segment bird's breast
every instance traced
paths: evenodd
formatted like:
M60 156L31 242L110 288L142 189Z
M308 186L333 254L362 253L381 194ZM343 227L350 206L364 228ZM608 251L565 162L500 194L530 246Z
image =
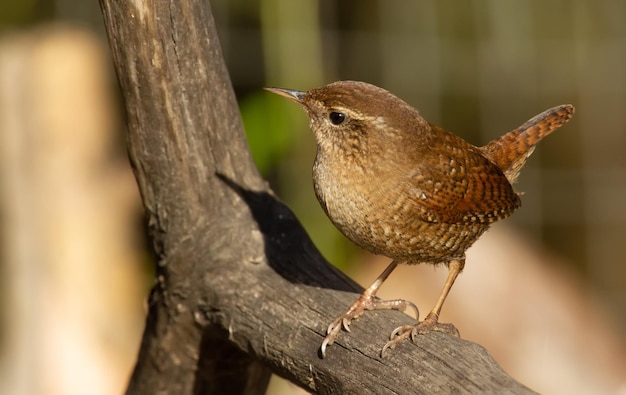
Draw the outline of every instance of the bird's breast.
M477 237L487 229L488 225L477 225L436 223L419 220L415 201L408 192L402 190L402 182L392 177L368 174L367 168L362 168L352 163L342 163L324 160L316 160L313 169L314 188L317 198L327 215L336 227L355 244L371 252L409 263L427 262L434 263L446 262L453 258L460 258Z
M375 187L373 180L364 185L365 170L351 162L339 162L324 160L316 160L313 169L314 190L317 198L327 215L336 227L356 244L363 246L368 243L367 239L370 232L370 220L372 216L372 211L377 204L370 189Z

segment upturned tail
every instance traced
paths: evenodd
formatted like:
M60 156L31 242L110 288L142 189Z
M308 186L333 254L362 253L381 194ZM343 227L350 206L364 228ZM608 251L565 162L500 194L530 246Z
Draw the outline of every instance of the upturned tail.
M483 154L501 169L508 180L512 185L517 179L519 174L527 159L532 153L537 143L555 130L569 121L573 116L575 111L573 105L560 105L547 110L529 120L519 127L501 137L490 142L486 145L480 148Z

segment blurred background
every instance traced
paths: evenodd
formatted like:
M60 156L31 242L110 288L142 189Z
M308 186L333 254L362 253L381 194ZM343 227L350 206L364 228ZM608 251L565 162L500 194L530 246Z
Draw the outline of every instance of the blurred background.
M363 80L388 89L419 109L424 117L479 146L512 129L543 110L562 103L573 103L578 111L571 122L541 143L524 169L516 189L524 192L522 210L488 232L468 253L467 265L445 305L441 320L455 322L463 338L483 344L510 375L539 392L551 394L626 393L626 49L626 3L607 0L458 1L330 0L210 1L255 161L276 192L296 213L325 257L367 287L383 269L389 259L371 256L351 245L329 222L314 197L310 176L316 146L303 112L297 106L261 90L264 85L304 90L342 79ZM143 327L145 297L152 283L149 254L144 236L140 200L125 153L123 111L97 2L70 0L31 0L0 2L0 372L0 394L122 394L132 368ZM404 297L416 302L423 315L432 307L447 271L419 266L398 268L381 290L380 297ZM267 393L294 393L300 390L276 378Z

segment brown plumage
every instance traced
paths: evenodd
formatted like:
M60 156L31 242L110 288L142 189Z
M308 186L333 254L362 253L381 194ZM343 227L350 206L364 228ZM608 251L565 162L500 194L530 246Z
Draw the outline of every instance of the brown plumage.
M266 89L301 104L307 113L318 147L313 172L315 193L326 214L342 233L359 246L374 253L394 259L385 271L344 314L330 325L321 348L323 356L327 346L333 343L342 327L349 331L349 323L368 309L417 309L412 303L404 300L379 301L374 296L381 284L399 263L415 264L420 263L447 264L450 274L438 301L425 320L414 326L397 328L382 352L405 339L434 329L458 335L458 331L450 324L438 323L438 317L443 303L456 277L464 267L465 252L493 222L507 217L522 204L512 186L522 167L538 142L573 116L574 108L567 104L545 111L514 130L482 147L476 147L446 130L425 121L417 110L384 89L363 82L341 81L305 92L274 88Z

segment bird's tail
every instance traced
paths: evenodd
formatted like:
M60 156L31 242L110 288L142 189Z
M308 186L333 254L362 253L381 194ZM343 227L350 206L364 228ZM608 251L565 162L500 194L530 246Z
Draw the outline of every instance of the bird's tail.
M573 116L575 108L571 105L560 105L547 110L529 120L519 127L501 137L490 142L486 145L480 148L483 154L501 169L512 185L517 179L521 169L539 141L552 132L569 121Z

